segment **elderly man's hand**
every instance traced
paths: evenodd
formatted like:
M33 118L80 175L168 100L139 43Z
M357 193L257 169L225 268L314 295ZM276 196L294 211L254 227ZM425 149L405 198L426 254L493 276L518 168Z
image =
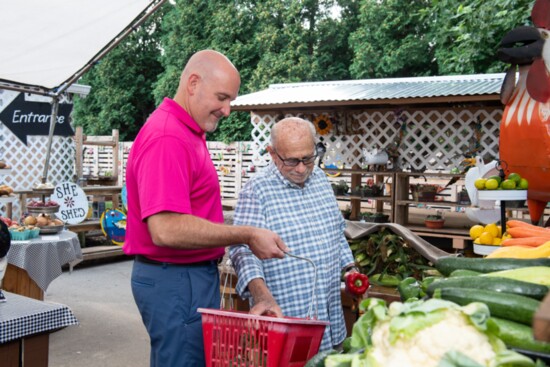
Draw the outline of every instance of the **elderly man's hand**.
M290 250L279 236L275 233L269 230L258 228L254 228L252 232L250 240L248 242L249 247L256 257L260 259L280 258L284 258L286 252L290 251Z
M282 311L278 305L273 298L269 299L266 299L259 302L254 305L250 311L250 314L257 315L271 316L278 317L283 317Z

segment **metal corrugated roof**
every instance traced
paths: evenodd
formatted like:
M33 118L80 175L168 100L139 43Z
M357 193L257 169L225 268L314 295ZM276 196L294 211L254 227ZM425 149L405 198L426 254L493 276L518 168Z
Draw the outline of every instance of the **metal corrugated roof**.
M285 105L307 106L326 105L331 102L337 104L358 104L370 101L380 101L402 99L424 99L444 97L491 96L491 99L496 99L499 95L505 73L494 74L460 75L424 77L377 79L296 83L278 84L270 85L268 89L238 97L232 104L233 110L245 110L257 108L270 108Z

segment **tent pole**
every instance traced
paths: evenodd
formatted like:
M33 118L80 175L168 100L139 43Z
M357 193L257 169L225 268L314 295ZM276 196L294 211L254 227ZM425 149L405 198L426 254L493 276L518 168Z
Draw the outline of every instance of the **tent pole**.
M47 145L46 154L43 173L41 181L43 184L47 182L48 173L52 141L55 128L57 120L58 109L59 103L59 95L52 95L52 104L51 115L50 126Z

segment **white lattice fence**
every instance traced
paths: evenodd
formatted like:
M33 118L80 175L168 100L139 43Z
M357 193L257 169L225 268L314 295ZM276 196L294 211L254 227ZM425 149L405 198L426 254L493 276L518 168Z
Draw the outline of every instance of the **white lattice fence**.
M88 145L83 148L83 172L84 176L90 176L99 177L110 176L114 173L113 164L113 147L105 146L92 146Z
M235 142L230 144L226 144L221 142L207 142L207 146L210 152L210 155L216 168L220 184L222 198L237 198L239 192L242 187L257 168L252 161L253 152L257 148L255 144L251 142ZM119 158L119 172L121 172L120 183L124 183L126 174L126 165L132 142L120 142Z
M408 110L378 109L334 113L330 112L320 112L316 114L290 113L252 114L251 120L254 126L252 133L253 141L259 148L254 152L253 161L256 165L265 165L269 159L268 155L261 156L259 152L269 144L269 132L273 124L283 117L298 116L314 121L316 117L322 114L326 115L332 124L332 129L325 135L318 135L318 140L323 142L328 150L324 160L333 161L339 166L350 168L356 165L363 168L362 149L369 151L376 147L390 149L397 148L401 169L448 170L458 165L464 157L464 152L471 152L477 149L477 154L486 157L498 157L499 126L503 109L487 107L480 108L470 107L456 107L451 109L412 109ZM387 168L393 168L391 163Z
M39 183L42 177L47 149L48 136L28 136L27 145L23 144L14 134L0 122L0 158L12 166L12 173L8 176L1 176L0 179L6 184L10 186L17 191L31 190L36 183ZM64 137L54 136L52 142L50 161L50 165L48 173L48 181L55 185L60 182L73 180L74 173L75 148L73 139L69 137ZM18 201L13 204L13 217L17 218L21 215ZM0 208L0 214L5 215L5 208Z

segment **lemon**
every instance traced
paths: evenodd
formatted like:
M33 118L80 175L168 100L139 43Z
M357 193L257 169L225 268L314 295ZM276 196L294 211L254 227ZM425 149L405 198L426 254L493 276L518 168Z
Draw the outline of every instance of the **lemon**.
M474 185L478 190L482 190L486 188L485 187L487 179L483 178L479 178L475 180Z
M521 180L521 176L517 173L510 173L507 178L507 179L517 182L515 183L519 183Z
M475 225L471 227L469 233L471 238L475 240L477 238L484 232L484 226L480 225Z
M499 181L493 178L491 178L487 180L485 184L485 188L489 190L494 190L498 188L499 186Z
M501 188L507 190L511 190L516 188L516 181L509 179L505 179L501 184Z
M498 234L497 237L502 237L502 226L500 225L497 226L498 230Z
M484 231L482 232L488 232L494 237L499 237L499 230L497 225L495 224L497 223L492 223L488 224L484 227Z
M494 236L489 232L483 232L479 237L479 243L483 245L492 245L494 240Z
M493 241L492 245L499 246L501 245L502 241L502 239L500 238L494 238Z
M518 185L518 188L524 190L528 189L528 183L527 179L523 178L522 177Z

